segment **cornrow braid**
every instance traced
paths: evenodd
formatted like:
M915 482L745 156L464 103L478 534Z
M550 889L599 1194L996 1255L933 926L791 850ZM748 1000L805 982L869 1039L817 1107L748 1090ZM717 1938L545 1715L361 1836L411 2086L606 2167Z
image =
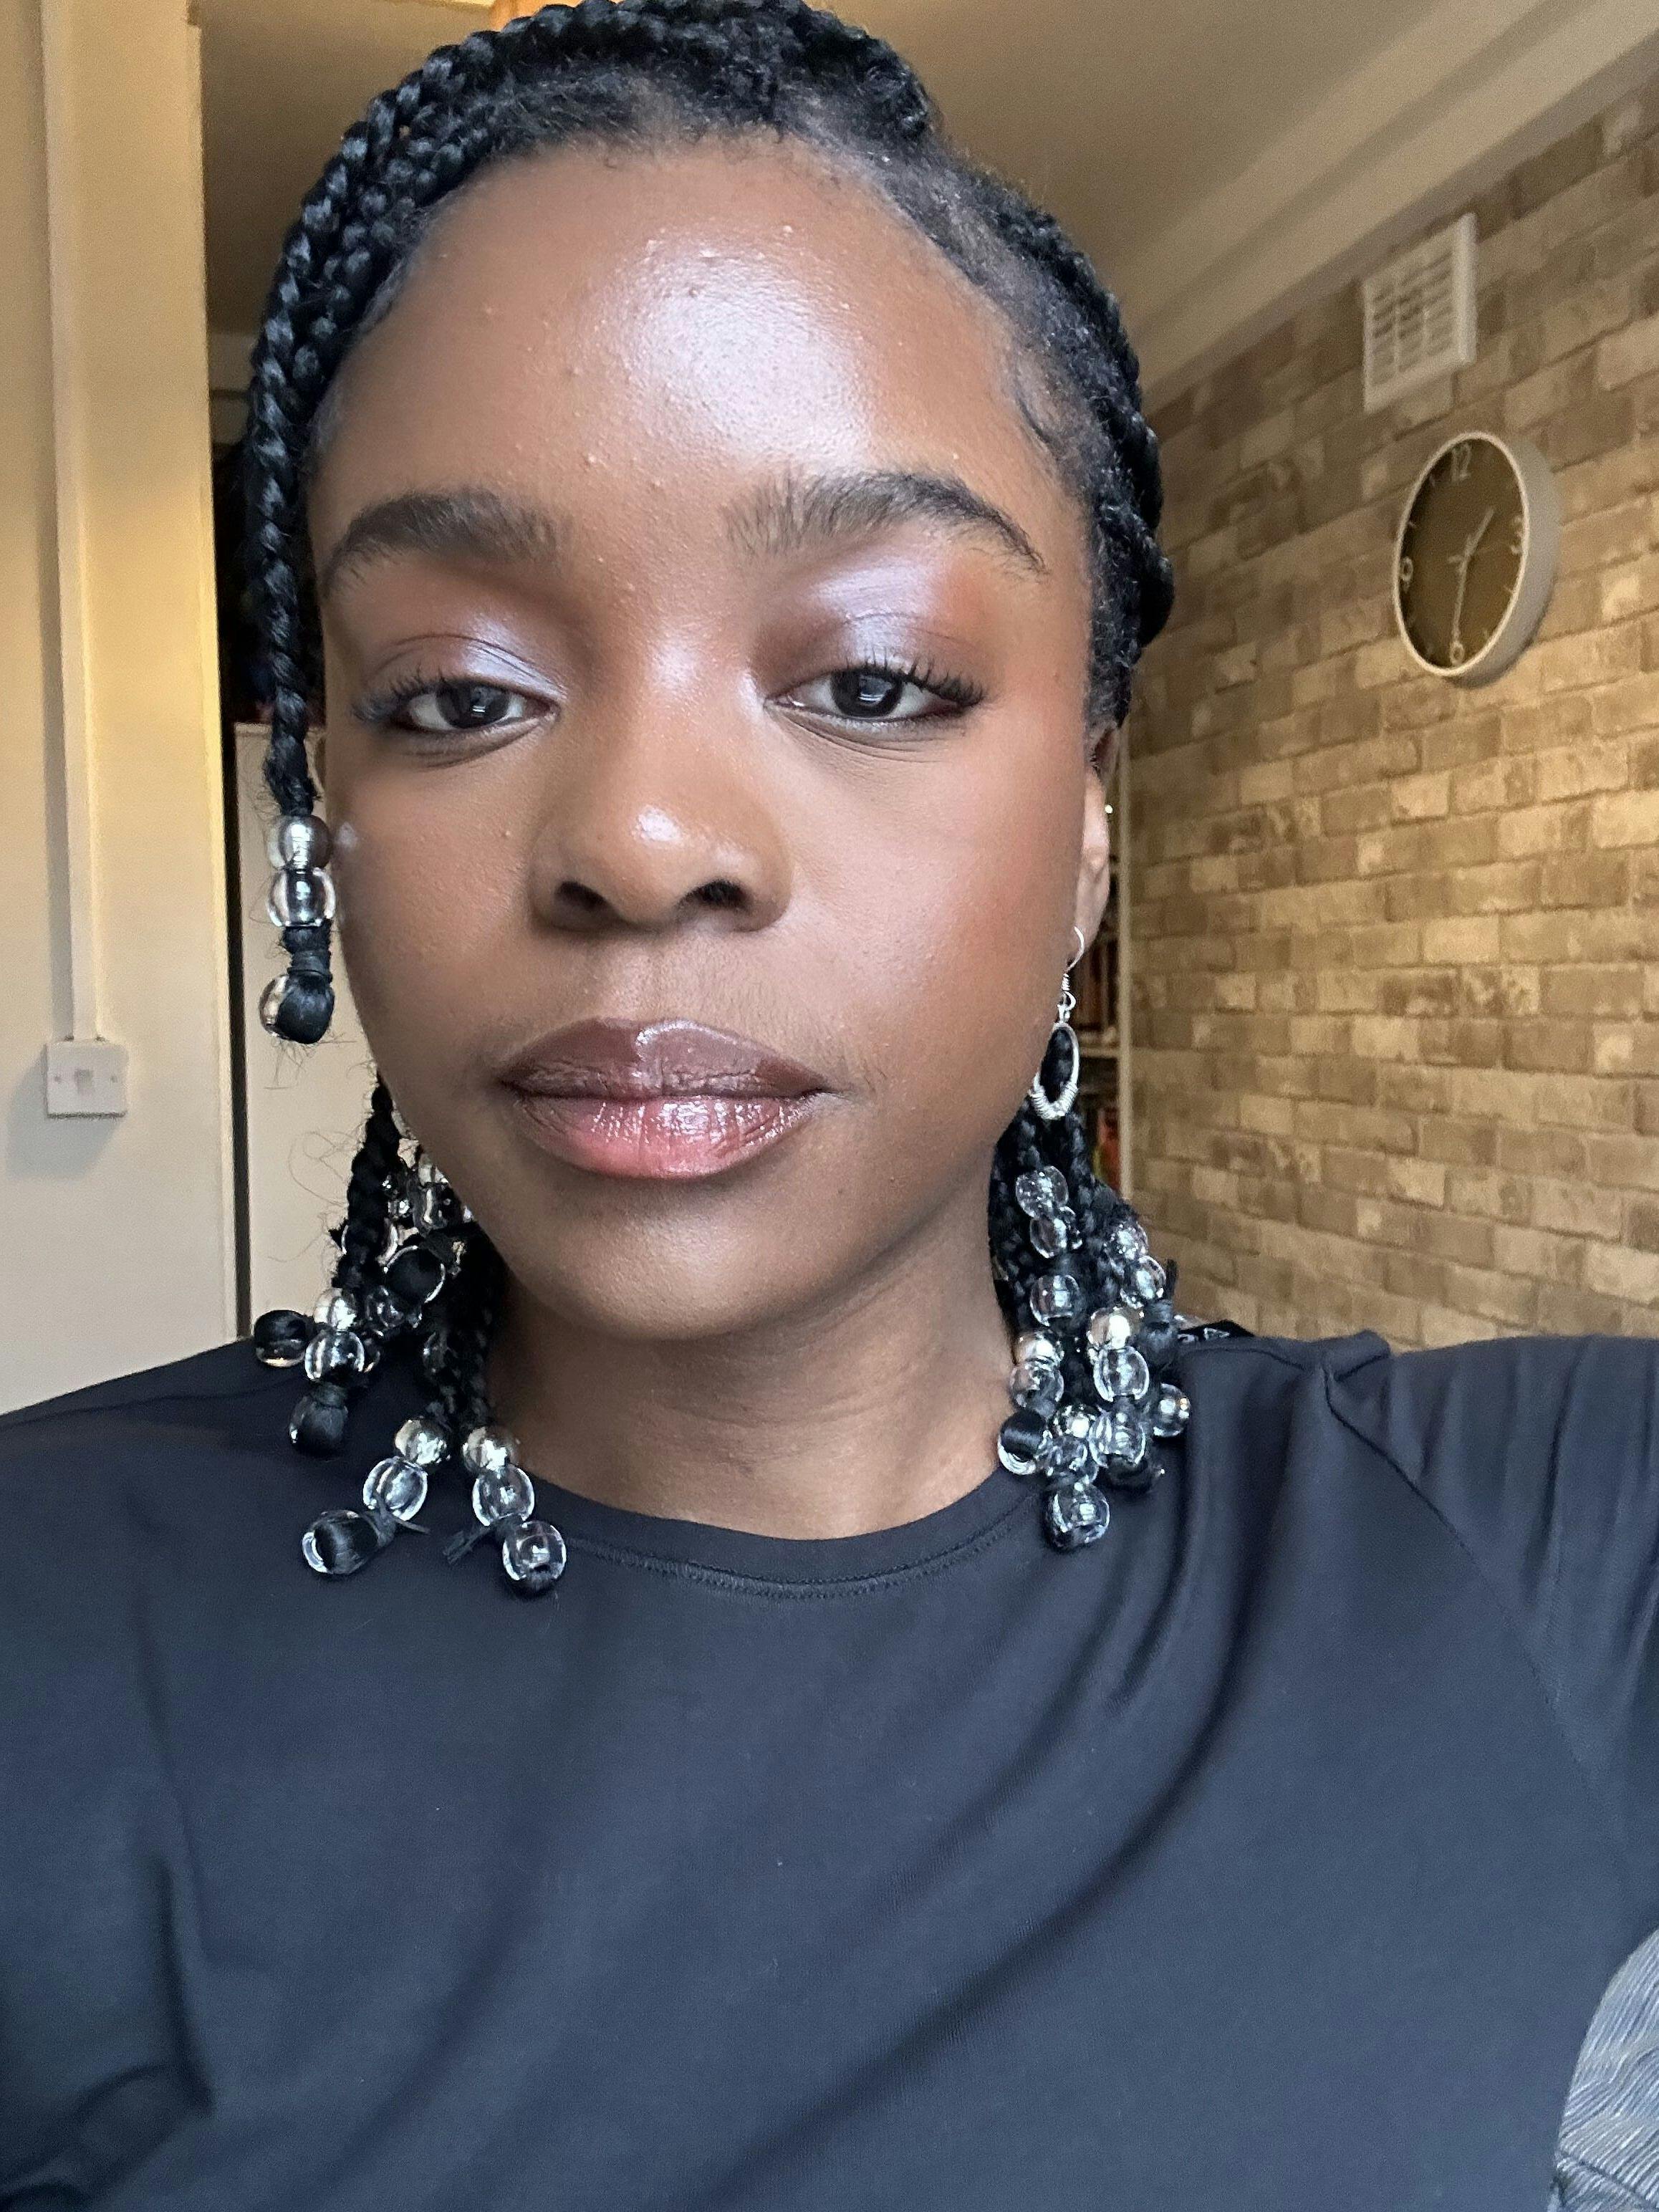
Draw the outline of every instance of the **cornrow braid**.
M585 140L642 152L721 133L769 132L800 141L877 191L992 303L1011 331L1018 406L1085 515L1092 586L1086 712L1091 732L1123 720L1137 658L1170 613L1172 572L1157 542L1161 494L1157 442L1143 412L1137 362L1115 300L1054 219L952 147L915 72L885 43L802 0L580 0L442 47L368 107L307 197L286 240L253 349L245 453L249 590L271 696L266 781L283 818L273 837L273 902L289 966L261 1006L276 1035L313 1042L331 1018L331 885L307 745L323 661L305 513L309 475L331 433L337 378L353 346L393 305L436 212L484 167ZM346 1368L404 1329L416 1329L432 1399L419 1449L431 1455L464 1437L463 1457L502 1510L486 1523L521 1590L551 1586L546 1529L508 1510L525 1479L489 1423L485 1373L504 1271L487 1237L403 1162L391 1099L379 1085L350 1181L334 1286L313 1329L295 1314L263 1316L261 1358L306 1366L314 1386L295 1414L295 1440L329 1451L343 1440ZM1161 1375L1179 1333L1164 1280L1130 1209L1095 1178L1076 1113L1049 1121L1026 1106L998 1145L988 1192L988 1231L1000 1297L1031 1360L1054 1375L1021 1401L1028 1414L1082 1391L1102 1352L1091 1338L1042 1336L1041 1311L1057 1298L1085 1300L1119 1352L1128 1328ZM1060 1528L1049 1530L1063 1544L1091 1541L1105 1522ZM341 1539L351 1565L366 1539L356 1527ZM1132 1457L1115 1444L1108 1462L1127 1482ZM379 1542L392 1525L364 1494Z

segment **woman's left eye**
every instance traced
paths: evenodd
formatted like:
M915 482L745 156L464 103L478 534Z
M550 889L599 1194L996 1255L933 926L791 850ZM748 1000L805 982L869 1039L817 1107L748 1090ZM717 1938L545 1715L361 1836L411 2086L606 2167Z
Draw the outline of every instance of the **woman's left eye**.
M952 679L872 665L840 669L793 690L784 702L807 712L848 720L878 723L915 720L957 711L976 702L977 693Z

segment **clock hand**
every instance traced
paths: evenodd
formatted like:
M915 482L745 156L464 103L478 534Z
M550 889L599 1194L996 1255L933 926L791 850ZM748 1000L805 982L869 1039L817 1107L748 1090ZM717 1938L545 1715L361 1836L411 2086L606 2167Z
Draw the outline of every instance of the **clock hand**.
M1458 568L1458 582L1451 626L1450 655L1455 661L1462 658L1463 649L1461 636L1461 614L1466 592L1469 563L1472 556L1472 547L1466 547L1462 557L1453 556L1454 563Z
M1489 507L1479 527L1468 542L1465 548L1463 557L1466 566L1480 544L1495 517L1496 508Z

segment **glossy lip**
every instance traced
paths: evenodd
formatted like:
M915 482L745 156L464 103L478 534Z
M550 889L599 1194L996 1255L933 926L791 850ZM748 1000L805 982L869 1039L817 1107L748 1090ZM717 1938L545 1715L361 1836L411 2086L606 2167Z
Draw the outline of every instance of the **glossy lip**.
M817 1073L748 1038L678 1018L641 1024L616 1020L588 1020L551 1033L518 1054L501 1075L533 1141L558 1158L591 1172L639 1179L690 1179L720 1172L771 1146L808 1116L828 1087Z

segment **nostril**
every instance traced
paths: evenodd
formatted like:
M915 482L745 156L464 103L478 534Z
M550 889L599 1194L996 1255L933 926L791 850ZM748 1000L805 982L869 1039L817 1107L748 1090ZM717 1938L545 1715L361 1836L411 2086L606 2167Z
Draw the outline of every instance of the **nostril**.
M740 887L728 879L714 879L698 888L693 895L699 903L717 910L727 910L744 905L744 896Z
M570 878L560 885L558 896L562 902L576 908L586 913L592 913L601 909L607 904L603 896L591 887Z

